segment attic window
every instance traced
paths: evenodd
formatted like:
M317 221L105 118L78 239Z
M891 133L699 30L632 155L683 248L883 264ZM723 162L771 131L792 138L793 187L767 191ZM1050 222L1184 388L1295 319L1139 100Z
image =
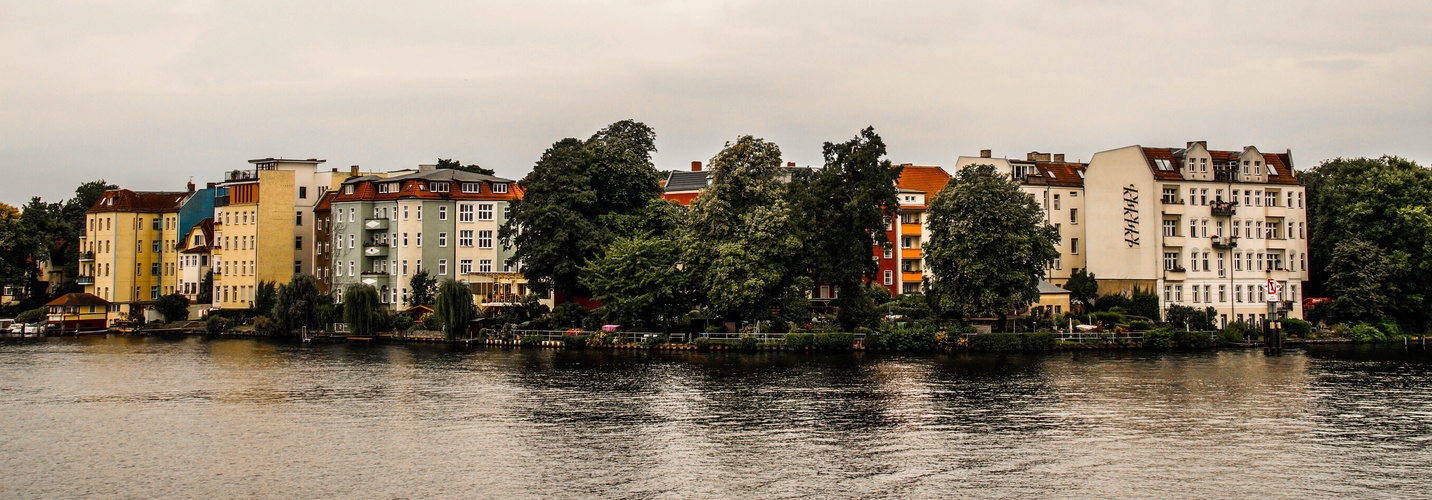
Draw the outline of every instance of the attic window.
M354 193L354 185L350 184L345 186L344 187L344 194L350 195Z
M1268 166L1267 167L1269 174L1274 176L1279 175L1275 167L1270 163L1266 165Z
M432 182L430 185L430 192L449 192L450 188L450 182Z
M1076 170L1076 171L1081 179L1084 179L1085 175L1083 170Z
M1057 179L1057 176L1053 170L1049 170L1051 171L1048 171L1048 176L1053 179Z
M506 183L493 183L491 185L493 193L504 193L508 192L508 188Z
M1173 167L1169 159L1159 158L1153 160L1157 169L1161 171L1173 171Z

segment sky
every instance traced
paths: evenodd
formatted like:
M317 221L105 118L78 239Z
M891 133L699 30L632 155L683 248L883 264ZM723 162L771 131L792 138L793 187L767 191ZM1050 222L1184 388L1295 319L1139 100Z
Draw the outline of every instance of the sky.
M1432 156L1432 1L1011 1L993 2L901 1L467 1L345 2L137 0L111 1L0 1L0 201L18 206L33 196L61 202L82 182L101 178L133 190L181 190L190 179L201 185L258 157L320 158L333 167L387 172L449 157L495 169L499 176L521 179L549 145L565 137L585 138L615 120L636 119L656 129L658 169L688 169L692 160L705 161L742 134L778 143L787 161L820 166L822 143L848 140L869 125L884 138L892 162L946 166L990 148L996 156L1021 157L1031 151L1065 153L1071 161L1132 144L1163 148L1205 139L1213 150L1291 151L1298 169L1335 157L1398 155L1427 165Z

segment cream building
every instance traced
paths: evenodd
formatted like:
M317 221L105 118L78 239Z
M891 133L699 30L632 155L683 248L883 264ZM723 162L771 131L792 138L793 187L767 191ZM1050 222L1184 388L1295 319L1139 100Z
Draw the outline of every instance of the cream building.
M1085 206L1084 185L1088 163L1066 162L1063 154L1031 152L1023 160L993 157L991 150L982 150L979 157L960 156L957 160L954 171L973 165L992 165L999 172L1020 183L1020 190L1032 195L1044 210L1046 221L1059 229L1060 239L1057 247L1061 256L1047 267L1045 279L1054 284L1061 285L1067 281L1073 270L1087 267L1087 240L1084 236L1088 213Z
M1085 181L1089 222L1081 226L1087 235L1087 265L1099 280L1101 293L1126 291L1136 287L1160 293L1165 310L1172 305L1217 308L1219 326L1236 321L1259 321L1267 317L1264 287L1270 279L1280 284L1278 315L1302 318L1300 285L1307 277L1307 232L1304 188L1295 177L1290 152L1269 154L1250 146L1238 151L1210 151L1204 142L1190 142L1183 148L1147 148L1135 145L1094 154L1088 166Z

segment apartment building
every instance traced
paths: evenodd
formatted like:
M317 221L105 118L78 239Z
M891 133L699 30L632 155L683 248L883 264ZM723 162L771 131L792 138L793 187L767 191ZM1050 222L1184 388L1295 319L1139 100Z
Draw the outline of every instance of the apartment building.
M1019 183L1021 191L1031 194L1044 211L1046 221L1059 230L1060 239L1056 246L1061 255L1046 268L1046 280L1058 286L1066 283L1073 269L1087 267L1087 241L1083 231L1088 213L1085 204L1085 175L1089 164L1077 162L1066 162L1064 154L1033 152L1026 154L1024 159L994 157L991 150L981 150L979 157L961 156L956 161L956 171L972 165L992 165L1000 173Z
M507 304L527 292L527 283L513 257L514 248L497 237L499 227L509 218L510 203L521 196L521 189L514 180L450 169L437 169L432 165L421 165L417 171L401 171L382 176L360 176L347 179L330 203L332 285L341 301L342 287L352 283L365 283L378 289L381 302L398 311L418 304L410 303L410 280L421 269L437 280L454 279L471 287L479 306Z
M1087 264L1100 283L1101 293L1126 291L1136 287L1160 293L1165 308L1175 305L1217 309L1219 326L1236 321L1260 321L1267 318L1266 284L1270 279L1280 285L1276 315L1302 318L1300 287L1307 276L1307 227L1305 187L1296 179L1291 153L1264 153L1252 146L1235 151L1210 150L1202 140L1179 148L1150 148L1137 145L1096 153L1089 163L1085 181L1089 223L1080 226L1087 235Z
M216 248L213 218L205 218L192 225L187 233L180 238L178 249L178 261L179 269L176 289L193 303L197 303L199 298L205 277L211 268L212 253Z
M333 170L322 170L318 168L325 160L314 159L302 160L275 158L249 160L253 168L227 172L223 181L218 183L213 215L215 247L211 264L214 272L214 306L221 308L244 308L250 306L259 283L263 281L286 283L296 274L313 272L312 236L314 232L313 208L323 195L350 175Z
M313 210L314 219L313 250L313 273L318 284L319 291L326 294L332 290L333 263L332 254L333 242L332 223L333 219L332 208L332 203L339 191L333 190L324 194Z
M173 293L178 267L177 241L179 237L179 210L189 192L136 192L125 188L106 192L86 213L85 233L80 243L78 284L84 286L86 292L109 302L110 321L121 319L126 315L138 315L162 295Z

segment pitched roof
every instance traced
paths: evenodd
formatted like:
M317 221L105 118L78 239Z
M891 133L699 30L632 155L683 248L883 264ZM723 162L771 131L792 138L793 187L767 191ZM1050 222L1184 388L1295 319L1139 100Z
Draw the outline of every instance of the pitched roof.
M664 188L665 192L699 191L708 185L709 173L705 171L671 171Z
M177 212L181 207L181 202L190 193L186 192L138 192L127 189L118 189L105 192L86 213L113 212L131 212L148 213Z
M1180 181L1185 180L1182 171L1187 148L1151 148L1141 147L1148 164L1156 179L1161 180ZM1269 173L1266 178L1266 183L1275 184L1300 184L1291 168L1292 162L1290 153L1260 153L1267 164L1261 168L1273 167L1274 173ZM1217 163L1228 163L1236 165L1242 160L1243 151L1208 150L1210 157ZM1167 161L1171 169L1163 170L1156 164L1161 161Z
M109 302L97 296L87 293L68 293L44 305L47 306L108 306Z
M1040 280L1038 284L1038 290L1041 295L1050 294L1070 294L1070 291L1059 286L1044 280Z
M935 197L946 187L952 176L942 168L938 166L920 166L905 164L897 182L897 187L925 192Z

